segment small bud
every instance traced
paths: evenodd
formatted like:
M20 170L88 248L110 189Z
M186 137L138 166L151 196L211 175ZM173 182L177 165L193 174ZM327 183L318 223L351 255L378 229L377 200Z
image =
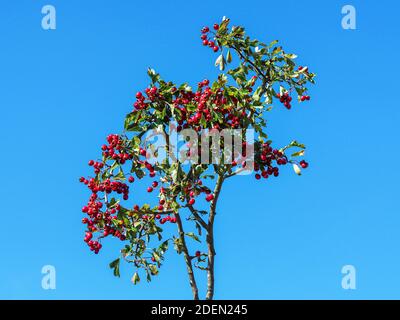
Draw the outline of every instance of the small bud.
M300 176L301 174L301 170L299 166L297 164L293 163L293 168L296 174Z
M223 71L225 68L225 60L224 57L220 63L219 67L220 71Z
M223 58L222 54L218 56L215 62L215 63L216 68L219 64L220 66L220 64L223 59Z
M232 60L232 56L230 52L230 50L228 50L226 58L226 60L229 64Z

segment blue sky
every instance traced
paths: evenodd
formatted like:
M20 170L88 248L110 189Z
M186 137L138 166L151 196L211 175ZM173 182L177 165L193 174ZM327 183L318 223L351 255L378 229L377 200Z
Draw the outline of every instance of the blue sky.
M121 132L125 114L130 111L135 92L147 86L146 68L152 66L168 80L196 83L206 77L214 78L218 72L213 65L215 54L200 45L199 28L219 21L225 14L235 24L244 25L250 35L265 41L280 39L286 50L297 53L299 62L317 73L317 83L310 91L313 100L289 111L277 107L269 115L269 133L279 146L295 138L306 144L310 168L299 178L288 168L280 178L257 184L253 177L239 177L228 182L221 195L216 225L216 299L345 299L400 298L400 256L399 163L399 127L400 113L397 92L399 37L398 13L400 6L397 1L286 1L284 5L278 1L141 1L19 1L2 1L0 8L0 52L1 164L2 181L0 185L2 228L1 233L0 298L71 299L180 299L191 298L182 258L171 252L158 278L149 284L132 285L129 280L132 273L130 266L123 265L121 279L114 278L107 264L118 255L115 243L107 243L100 255L92 255L84 244L80 210L89 194L78 182L78 177L89 173L87 161L99 154L99 148L107 134ZM47 4L53 4L57 11L57 30L46 31L41 28L41 7ZM350 3L357 9L357 30L341 29L341 7ZM349 264L356 267L357 290L344 290L341 286L341 267ZM57 272L57 290L43 290L41 268L48 264L54 265Z

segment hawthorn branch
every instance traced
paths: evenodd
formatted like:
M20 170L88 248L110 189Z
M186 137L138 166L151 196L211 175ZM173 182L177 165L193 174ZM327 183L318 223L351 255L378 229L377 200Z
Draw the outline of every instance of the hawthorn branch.
M192 214L195 218L205 230L208 230L208 226L206 222L203 219L198 213L196 209L191 205L187 205Z
M244 56L240 49L235 46L231 46L229 47L233 49L237 52L241 59L247 62L253 67L255 72L259 74L259 76L261 76L263 80L263 83L265 83L269 82L269 78L259 69L260 68L248 58Z
M198 288L196 282L192 264L191 260L192 260L191 256L189 254L185 238L185 234L183 228L182 221L180 216L177 212L175 215L178 229L179 236L182 246L182 250L187 268L187 270L189 278L189 282L192 289L193 297L194 300L199 300Z
M262 90L261 95L263 95L265 93L267 84L270 82L270 78L261 71L259 67L243 54L240 49L235 46L228 46L231 48L234 50L235 50L242 60L250 64L254 71L261 77L262 81Z
M206 239L208 250L208 255L207 278L207 289L206 300L212 300L214 295L214 286L215 282L214 275L214 258L216 254L214 244L214 236L213 231L214 221L216 213L216 207L218 199L222 186L224 179L224 172L220 172L218 176L216 184L214 190L214 198L211 202L210 207L210 211L209 215L207 235Z

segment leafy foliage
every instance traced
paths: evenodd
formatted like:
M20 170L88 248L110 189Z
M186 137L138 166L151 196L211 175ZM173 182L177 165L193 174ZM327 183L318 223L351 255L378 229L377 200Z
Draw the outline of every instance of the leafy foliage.
M163 80L155 70L148 69L150 84L143 92L137 92L133 110L125 118L123 134L117 135L108 135L106 144L102 146L102 157L97 161L90 160L89 165L93 166L95 176L80 179L92 191L88 204L81 210L88 215L82 221L87 227L85 239L91 250L98 253L102 246L101 241L110 235L124 242L120 257L110 264L115 276L120 276L119 266L121 259L132 264L137 269L132 278L134 285L140 282L139 268L143 270L148 281L158 274L168 248L172 246L179 255L183 253L190 273L193 261L196 268L209 271L212 252L191 254L186 243L186 237L199 243L205 231L208 241L212 241L213 214L223 181L236 175L242 170L252 170L246 166L244 153L232 154L230 160L213 163L183 163L171 160L170 156L151 164L150 158L164 150L144 137L147 131L154 129L165 136L168 141L173 131L180 132L186 129L194 129L199 135L202 130L243 129L255 129L257 139L252 146L255 151L254 167L256 180L279 175L279 167L291 163L296 173L309 165L304 160L298 161L304 154L305 146L296 140L281 148L273 148L266 130L266 114L275 102L283 103L286 108L291 109L292 96L296 95L300 103L310 99L307 93L307 85L314 82L314 74L309 72L307 67L297 67L295 63L296 55L284 51L277 41L266 44L247 36L243 27L229 27L229 19L224 19L221 23L215 25L213 32L206 27L201 30L203 45L210 46L218 55L215 63L221 72L213 83L203 79L194 90L187 83L179 84ZM157 192L157 203L135 204L129 201L131 184L146 178L154 181L146 188L149 193ZM194 231L185 232L182 218L194 223ZM195 146L189 146L185 153L194 152L205 145L201 142ZM244 148L248 143L244 138L242 144ZM172 129L171 122L177 123ZM95 233L97 240L92 239Z

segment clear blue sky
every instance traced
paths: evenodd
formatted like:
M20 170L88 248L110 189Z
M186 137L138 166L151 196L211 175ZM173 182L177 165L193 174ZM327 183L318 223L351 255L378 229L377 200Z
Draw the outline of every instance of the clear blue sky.
M80 209L89 195L76 178L88 173L87 161L99 154L99 147L107 134L121 132L125 114L130 111L135 92L147 85L146 68L151 65L167 79L195 82L218 72L213 65L215 54L200 45L199 28L219 21L225 14L233 23L246 26L248 33L264 41L280 39L286 50L298 53L299 61L317 73L317 85L311 88L312 102L293 108L291 112L277 107L269 116L270 136L281 146L294 138L306 144L310 168L299 178L288 168L280 178L257 184L252 177L239 177L228 182L221 196L217 221L216 299L331 298L350 299L373 298L400 298L399 128L400 110L398 99L399 1L285 1L192 1L1 1L0 10L0 65L1 151L0 164L2 180L0 184L2 225L0 235L0 298L77 299L86 298L137 299L191 298L182 258L171 252L159 276L152 283L130 284L131 269L124 264L121 279L114 278L108 264L117 254L118 247L108 241L100 255L92 255L84 244ZM57 30L45 32L41 27L41 7L51 3L57 8ZM57 272L57 290L41 289L41 267L46 264L55 265ZM357 290L341 289L341 267L348 264L355 265L357 272ZM351 3L357 10L357 30L341 29L341 7Z

